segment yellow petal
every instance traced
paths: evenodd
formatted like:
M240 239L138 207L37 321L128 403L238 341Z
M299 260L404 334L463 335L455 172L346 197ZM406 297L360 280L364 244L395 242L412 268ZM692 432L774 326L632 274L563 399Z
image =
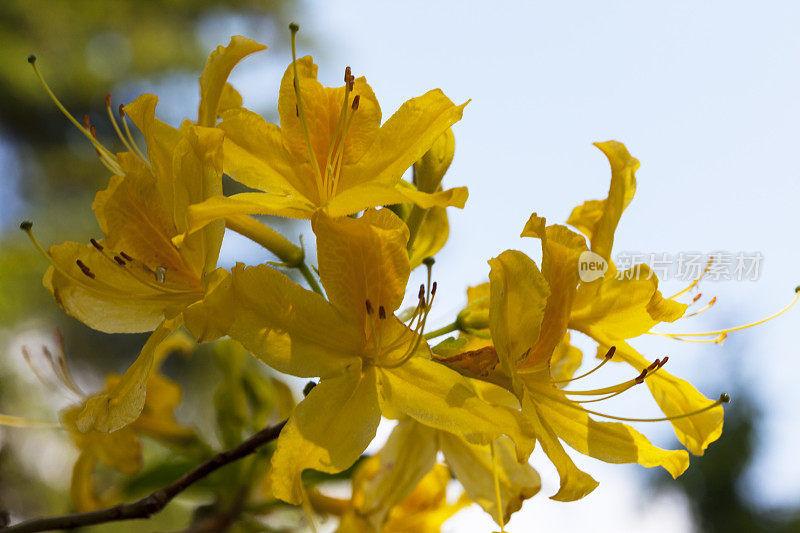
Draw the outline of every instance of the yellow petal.
M412 270L421 264L424 259L433 256L441 250L446 243L449 235L449 226L446 209L442 207L433 207L426 214L424 220L418 229L416 237L410 253L410 262Z
M366 182L340 192L327 203L325 210L328 215L334 217L340 217L359 212L367 208L411 202L425 209L436 207L447 207L451 206L463 208L469 194L465 187L459 187L433 193L424 193L398 183Z
M357 110L350 115L349 124L342 148L342 164L347 165L357 162L372 144L379 130L381 122L381 109L372 89L364 77L360 77L355 80L346 105L350 108L356 95L360 98ZM339 129L339 114L344 102L345 86L334 88L324 88L328 98L328 119L333 121L329 125L330 142L336 139L336 134Z
M522 236L538 237L542 242L542 273L547 281L550 290L538 340L520 368L535 368L548 363L555 348L562 340L567 331L568 322L579 281L578 276L578 264L581 253L586 250L584 239L563 226L553 225L545 227L545 219L539 217L534 213L523 231Z
M547 282L533 261L521 252L509 250L489 261L490 269L491 306L490 319L492 338L501 363L507 376L514 376L517 367L539 338L543 316L550 292Z
M101 501L97 498L94 480L94 470L97 460L90 454L84 452L80 454L73 467L70 489L70 497L71 503L76 512L91 512L105 507L105 503Z
M621 423L596 422L575 403L571 401L561 392L550 387L544 388L535 388L536 402L540 415L560 438L573 448L581 453L609 463L638 463L646 467L654 467L661 466L675 478L682 474L689 466L689 454L684 450L664 450L652 445L647 438L629 426ZM571 403L573 408L565 404Z
M526 433L517 411L506 406L493 404L484 399L484 388L500 388L495 385L480 383L480 389L477 381L465 377L441 364L422 358L415 357L395 369L382 368L378 370L380 381L382 402L428 426L458 435L473 443L485 444L504 434L510 437L517 446L517 453L520 458L528 457L534 444Z
M567 502L579 500L590 493L597 487L598 483L589 475L577 468L573 461L567 454L563 448L554 429L550 427L540 412L538 404L531 399L530 393L526 391L523 401L523 411L530 422L533 426L533 430L545 453L556 468L560 477L560 490L550 499Z
M141 281L152 275L140 270L137 264L122 268L109 257L105 257L92 246L73 242L67 242L50 248L49 253L56 268L51 267L44 277L43 284L52 294L61 307L69 314L92 328L109 333L131 333L152 331L167 317L175 316L183 307L200 297L199 293L190 291L182 292L179 285L164 284L174 292L165 293L154 287L155 279L147 283ZM88 277L77 264L78 259L87 267L95 278ZM132 269L137 269L138 273L134 275Z
M569 323L570 328L578 330L596 338L607 338L612 344L618 340L633 338L648 332L653 326L663 321L673 321L683 315L687 306L672 300L665 299L658 290L658 280L645 265L636 265L632 270L624 272L622 277L612 276L591 284L582 284L578 289Z
M570 380L582 363L582 352L577 348L570 344L570 334L568 332L554 350L551 359L550 366L550 370L552 378L554 382Z
M381 127L374 141L364 155L352 166L346 165L343 169L340 190L346 190L356 185L368 182L381 182L394 185L404 172L425 154L442 134L461 118L466 103L459 106L454 105L440 90L436 89L405 102Z
M345 315L353 318L354 323L365 324L366 300L370 301L376 313L381 305L389 315L402 304L410 271L410 266L406 246L409 236L407 226L389 209L369 210L359 219L346 218L334 219L320 212L314 215L312 226L317 238L317 243L320 278L330 302Z
M211 198L199 204L190 206L188 212L188 222L189 232L197 231L213 221L233 215L248 215L261 214L303 219L309 218L316 208L308 200L302 197L283 196L261 193L248 192L236 194L228 197L220 196Z
M404 419L396 426L378 455L380 463L376 473L362 486L363 500L358 509L360 514L369 516L370 522L377 526L383 523L388 512L411 493L423 477L435 466L438 449L437 432L433 429L423 425L411 419Z
M667 372L662 368L645 380L656 402L666 416L678 416L696 411L708 406L714 402L702 394L690 383ZM724 411L721 405L694 416L681 418L670 421L680 442L694 455L702 455L707 446L719 438L722 432ZM640 372L650 364L647 360L626 343L617 343L614 359L627 362ZM601 349L606 351L608 344L601 344Z
M607 157L611 166L612 176L608 197L603 201L592 200L574 209L567 222L582 231L591 240L591 250L606 259L610 260L616 228L623 212L634 196L636 185L635 173L639 166L639 161L632 157L623 144L615 141L609 141L595 144Z
M198 125L212 127L216 125L220 100L229 75L236 64L249 55L267 48L267 47L252 40L241 36L233 36L227 46L219 46L210 54L200 77L200 102L198 114Z
M175 329L181 325L177 319L172 321L165 322L153 332L134 363L130 366L116 386L110 391L93 396L86 401L84 408L78 417L76 424L80 431L86 432L92 429L107 433L115 431L128 425L138 418L144 406L148 379L153 366L157 346Z
M276 498L297 505L303 500L301 473L309 468L328 473L342 472L354 463L374 437L380 418L375 372L374 368L362 373L356 364L350 371L340 376L322 380L296 408L289 421L281 432L271 463L270 479L273 493Z
M225 131L225 172L233 178L248 187L280 196L301 196L307 198L309 202L318 200L316 189L312 175L308 175L302 170L311 171L309 167L300 167L284 147L280 128L276 125L268 122L258 114L245 109L237 109L225 113L219 127Z
M218 129L189 126L183 129L184 137L175 150L173 162L175 201L174 209L177 231L183 233L188 231L187 212L189 205L199 203L209 198L222 195L222 145L224 134ZM225 227L224 221L220 220L201 231L188 236L182 241L181 253L187 263L193 266L198 275L215 270Z
M100 432L92 429L81 432L78 426L83 405L78 405L67 409L62 414L62 424L67 428L74 443L79 450L90 455L107 466L128 475L135 473L140 470L143 463L141 442L130 426L111 433Z
M171 186L170 179L172 167L172 151L174 147L180 140L180 131L155 118L155 109L158 102L158 97L151 94L143 94L124 107L125 112L144 136L147 148L146 153L155 175L159 177L159 188L162 198L167 199L171 198ZM171 203L166 199L167 204Z
M439 190L443 178L453 160L455 147L455 141L452 129L447 129L433 144L420 160L414 163L414 174L413 172L414 183L419 191L432 192Z
M538 493L541 487L541 480L539 475L526 461L518 462L512 442L505 438L497 439L494 443L496 461L492 459L491 445L474 445L454 435L441 432L440 437L440 444L447 463L471 500L478 504L497 522L498 510L494 479L494 474L496 469L500 490L500 500L502 504L503 522L508 523L511 515L520 509L524 501Z
M186 312L189 330L199 334L198 325L204 324L204 317L227 313L225 324L219 323L214 328L218 334L227 333L265 363L282 372L301 377L331 376L340 374L346 366L354 364L363 346L363 329L344 319L323 297L305 289L266 264L248 268L240 264L232 269L230 284L224 284L203 303Z

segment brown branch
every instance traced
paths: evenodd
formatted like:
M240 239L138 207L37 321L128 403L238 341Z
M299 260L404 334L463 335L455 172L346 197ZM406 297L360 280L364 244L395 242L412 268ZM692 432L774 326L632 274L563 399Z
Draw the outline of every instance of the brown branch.
M46 531L68 529L116 521L148 518L162 510L177 495L195 483L228 464L254 453L259 447L276 439L286 422L261 430L236 447L218 454L198 466L169 485L131 503L120 504L109 508L91 512L73 514L41 519L34 519L4 528L0 526L0 533L32 533Z

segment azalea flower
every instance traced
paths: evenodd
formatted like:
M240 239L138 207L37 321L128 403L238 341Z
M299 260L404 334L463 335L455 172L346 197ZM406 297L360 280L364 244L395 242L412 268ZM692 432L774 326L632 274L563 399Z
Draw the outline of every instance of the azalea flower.
M148 378L147 385L149 392L141 414L134 423L111 433L98 431L93 429L85 430L80 429L81 414L92 397L86 395L75 382L65 358L60 333L57 338L57 349L54 354L46 347L42 348L56 381L52 381L39 367L27 347L23 347L24 356L35 375L46 385L60 389L65 395L80 398L78 402L64 409L60 414L61 424L56 424L0 414L0 425L19 427L40 428L45 427L65 429L80 453L73 467L70 494L72 505L79 512L87 512L103 508L117 502L114 490L98 493L96 479L96 467L101 464L125 475L135 474L143 467L141 437L146 436L166 444L191 445L196 439L195 431L181 425L175 420L174 413L181 401L182 392L178 384L154 371ZM156 370L169 354L177 351L186 352L194 346L194 342L185 335L178 332L172 335L157 347L153 356ZM111 374L107 379L103 391L112 391L123 377Z
M266 264L254 267L235 266L229 278L200 305L186 312L187 327L206 341L227 333L264 362L282 372L301 377L321 377L320 381L296 407L281 433L272 459L271 482L274 496L295 505L303 500L302 471L311 468L325 472L340 472L353 464L374 437L382 412L394 417L404 415L430 427L456 434L473 443L487 444L505 433L514 440L520 457L528 456L531 440L523 431L517 410L485 401L479 389L480 384L431 359L429 349L421 334L436 287L421 291L418 309L410 328L393 315L403 299L410 270L407 248L408 227L388 209L369 210L360 218L334 219L320 211L313 216L312 225L317 238L320 279L329 300L306 290ZM210 317L227 317L226 325Z
M155 119L156 95L143 95L120 109L122 129L111 112L109 97L106 102L112 124L129 151L114 155L98 141L87 117L83 126L66 110L41 77L33 57L31 62L45 89L59 108L94 145L102 162L113 174L107 188L97 193L93 206L103 238L90 240L88 244L69 242L53 246L46 252L34 238L29 221L20 225L51 264L43 283L67 313L93 328L110 333L124 333L154 331L137 360L114 388L89 400L77 423L82 430L114 431L135 420L144 405L147 378L153 365L153 355L159 343L182 324L182 311L199 300L228 273L216 267L225 221L218 221L187 237L189 205L221 193L223 131L219 129L185 123L179 130ZM200 78L201 99L198 123L213 127L219 110L240 105L241 99L225 82L233 66L245 56L264 47L248 39L236 36L227 47L220 47L212 53ZM139 149L127 126L126 117L130 118L145 136L147 156Z
M286 70L280 85L278 107L280 126L270 123L256 113L243 108L231 109L222 113L223 120L219 127L226 133L224 171L240 183L261 192L244 192L229 197L217 196L190 208L191 230L195 230L216 219L239 214L265 214L308 219L319 208L332 217L348 215L376 206L413 202L425 208L436 206L464 206L468 191L463 187L440 192L425 193L406 185L401 177L451 125L460 120L465 104L456 106L438 89L408 101L382 125L381 109L372 89L363 77L355 78L347 67L342 87L324 87L317 79L317 67L309 56L297 59L294 50L295 27L292 34L293 61Z

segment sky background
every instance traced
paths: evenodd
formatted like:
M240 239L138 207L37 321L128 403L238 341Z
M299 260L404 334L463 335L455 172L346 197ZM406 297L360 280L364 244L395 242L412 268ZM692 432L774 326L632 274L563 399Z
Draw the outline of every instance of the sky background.
M719 300L713 311L671 327L676 331L702 331L757 320L788 304L800 279L795 229L800 226L797 144L800 124L800 80L796 66L800 57L800 4L793 2L746 3L742 2L569 2L369 1L305 0L295 19L315 40L298 51L316 58L322 83L338 86L344 66L350 65L356 76L365 75L381 103L385 120L407 99L439 87L457 103L472 99L455 128L456 155L444 184L468 186L471 195L464 211L450 210L451 235L434 268L439 290L430 328L450 323L465 301L465 288L487 280L487 260L512 247L537 256L538 241L519 239L520 230L533 211L551 223L564 223L574 205L606 197L610 175L607 160L591 143L612 139L622 141L641 163L636 197L624 215L616 235L615 252L662 253L701 252L760 253L763 257L758 281L703 282L702 292ZM795 381L800 374L798 308L772 322L731 336L723 346L690 344L650 338L636 344L650 359L670 355L669 371L693 382L711 399L740 382L755 394L763 412L757 460L743 489L763 507L786 505L800 501L800 462L795 460L800 421ZM655 495L644 485L641 466L604 464L578 455L574 461L600 481L600 488L579 503L563 504L546 499L557 491L557 473L537 450L532 462L543 476L543 488L510 523L510 531L592 528L596 531L681 531L690 528L689 511L679 495ZM246 61L231 76L248 107L274 115L280 78L290 59L285 49L289 31L268 27L251 36L272 48ZM197 112L195 72L118 89L123 101L146 91L161 94L159 114L172 123ZM608 403L606 411L633 416L659 416L646 391L633 391ZM267 254L232 236L224 246L223 263L264 261ZM231 18L200 28L209 51L247 25ZM493 522L478 509L469 509L447 523L447 531L489 531ZM668 424L636 426L661 446L675 446ZM606 368L598 384L630 378L630 368ZM677 292L686 282L666 279L663 284L665 294ZM0 221L17 220L18 214L10 203ZM303 233L310 242L310 227L292 227L291 236ZM9 170L14 163L0 150L0 164ZM576 340L588 355L594 353L590 342Z

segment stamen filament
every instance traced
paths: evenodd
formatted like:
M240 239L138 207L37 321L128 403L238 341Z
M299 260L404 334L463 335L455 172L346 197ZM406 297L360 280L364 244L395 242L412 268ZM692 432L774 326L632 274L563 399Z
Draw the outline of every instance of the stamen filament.
M125 113L122 104L119 109L120 109L121 121L123 125L126 135L135 153L142 161L146 162L148 166L152 166L149 160L144 154L137 144L133 135L132 135L127 122Z
M305 116L304 108L301 97L300 84L297 66L296 49L296 35L299 30L299 26L295 23L291 23L289 27L291 32L291 43L293 62L293 74L294 72L293 86L295 91L297 104L297 110L305 138L312 166L314 170L318 189L322 195L324 189L324 181L311 143L309 131Z
M597 371L604 366L607 362L611 360L616 350L616 346L611 346L605 356L603 361L598 365L589 371L579 376L564 380L554 380L553 383L558 384L563 383L567 383L581 379Z
M124 145L129 152L135 153L133 148L125 137L120 129L113 112L111 108L111 95L107 93L105 103L107 112L110 121L118 137Z
M668 299L672 300L685 294L693 288L699 283L709 270L711 265L713 264L714 258L713 256L710 256L703 270L699 276L690 283L687 287L675 294L669 297Z
M747 324L715 331L691 333L674 333L652 332L648 332L648 334L672 338L687 337L703 337L716 336L738 331L759 325L769 321L779 316L787 311L795 305L800 297L800 287L795 288L795 296L787 306L775 313L763 319Z
M122 175L122 173L117 164L114 155L97 140L88 129L83 126L78 120L74 118L56 96L44 79L39 69L36 61L36 57L32 55L28 57L28 62L31 64L36 76L50 98L62 113L93 145L101 154L101 161L105 157L110 165L115 168L114 173Z
M710 309L716 302L716 297L713 297L704 307L688 315L686 315L681 318L688 318L699 315L700 314Z
M620 417L606 414L582 408L583 407L575 406L575 407L593 415L615 420L627 422L653 422L670 421L695 416L703 413L723 404L730 402L730 397L725 393L723 393L718 400L712 403L707 406L689 413L685 413L669 417L651 418L636 418Z

